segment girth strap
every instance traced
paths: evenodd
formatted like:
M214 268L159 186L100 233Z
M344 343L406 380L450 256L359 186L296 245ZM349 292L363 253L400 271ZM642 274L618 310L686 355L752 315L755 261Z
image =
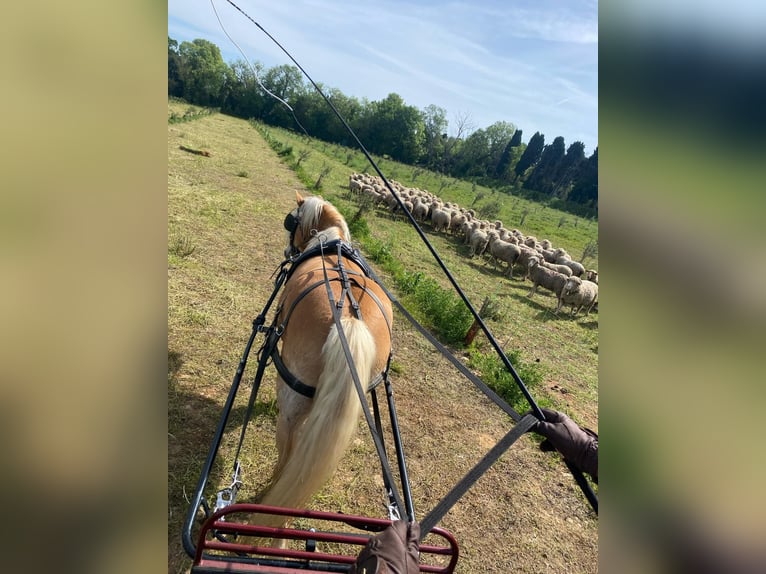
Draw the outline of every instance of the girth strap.
M310 399L315 396L316 388L305 384L292 374L281 359L278 349L275 346L271 354L271 358L274 366L282 379L292 390ZM384 371L376 375L370 382L366 392L369 392L377 387L384 379Z

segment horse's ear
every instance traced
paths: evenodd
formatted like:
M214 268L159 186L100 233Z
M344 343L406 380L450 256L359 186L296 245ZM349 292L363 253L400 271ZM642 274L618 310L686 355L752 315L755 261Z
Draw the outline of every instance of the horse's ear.
M296 190L296 201L299 206L303 204L304 203L304 199L302 195L298 192Z

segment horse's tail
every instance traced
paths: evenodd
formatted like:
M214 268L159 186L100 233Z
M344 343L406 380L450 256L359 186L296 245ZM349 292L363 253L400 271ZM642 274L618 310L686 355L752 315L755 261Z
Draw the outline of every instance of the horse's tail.
M297 429L292 445L286 459L282 461L269 489L260 500L262 504L295 508L303 507L314 493L332 476L355 432L362 409L356 389L338 333L337 326L333 323L322 350L323 369L318 381L312 406L301 428ZM363 390L368 387L376 356L376 345L373 337L364 322L353 318L342 318L341 323Z

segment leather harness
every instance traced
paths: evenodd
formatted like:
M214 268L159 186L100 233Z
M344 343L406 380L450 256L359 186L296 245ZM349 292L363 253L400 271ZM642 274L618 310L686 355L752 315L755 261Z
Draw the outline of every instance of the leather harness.
M285 280L287 282L299 265L309 259L320 256L324 256L335 250L338 258L337 266L330 269L339 275L334 278L321 279L310 285L297 296L288 308L283 320L276 326L276 322L282 311L282 305L277 310L275 323L270 330L266 347L272 349L270 356L277 371L285 383L296 392L308 398L314 398L316 389L300 381L286 366L282 360L278 349L277 342L287 326L290 317L297 304L314 289L331 281L339 281L343 288L337 304L340 308L347 297L357 319L362 319L358 303L351 292L351 282L361 289L375 301L384 316L391 336L391 325L379 298L352 276L363 276L355 271L347 271L342 263L344 258L349 259L361 269L365 277L377 283L368 264L359 251L346 242L338 239L319 245L300 254L288 271ZM376 375L371 381L367 391L374 389L385 379L386 371Z

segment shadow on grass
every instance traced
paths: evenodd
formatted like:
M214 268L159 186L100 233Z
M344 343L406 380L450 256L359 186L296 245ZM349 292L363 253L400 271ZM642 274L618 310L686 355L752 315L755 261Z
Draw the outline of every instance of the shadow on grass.
M168 349L168 495L167 499L169 511L168 524L169 543L179 556L184 554L181 539L183 527L191 502L194 498L207 456L212 445L223 411L223 403L182 387L178 380L179 373L184 363L182 353ZM211 511L215 504L217 488L231 481L233 462L219 453L215 458L209 473L206 487L203 492L205 502ZM223 431L222 444L238 441L247 409L250 385L243 381L237 395L246 399L231 409L226 426ZM255 432L253 422L259 417L276 418L276 408L272 401L255 400L248 433ZM191 537L196 542L197 531L204 517L203 511L199 508Z
M524 304L538 312L535 318L543 322L552 321L567 321L573 318L562 311L557 315L554 313L557 303L555 299L546 296L538 291L531 298L526 295L530 290L526 288L524 294L513 293L509 296L518 302Z

